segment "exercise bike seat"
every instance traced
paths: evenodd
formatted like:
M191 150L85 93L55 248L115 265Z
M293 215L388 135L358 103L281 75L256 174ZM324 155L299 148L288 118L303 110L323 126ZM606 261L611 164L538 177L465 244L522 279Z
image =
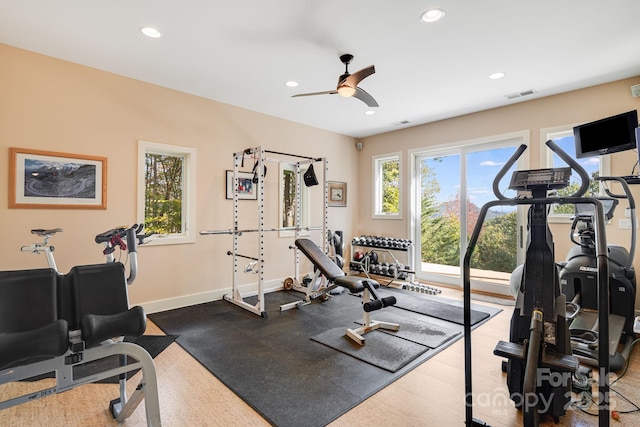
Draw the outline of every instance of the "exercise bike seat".
M51 236L58 232L64 231L60 228L56 228L54 229L33 229L32 228L31 233L37 235L41 237L47 236L47 235Z

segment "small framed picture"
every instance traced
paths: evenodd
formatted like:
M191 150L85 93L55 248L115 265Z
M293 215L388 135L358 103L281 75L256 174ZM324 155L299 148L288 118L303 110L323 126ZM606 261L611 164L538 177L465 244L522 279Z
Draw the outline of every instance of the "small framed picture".
M257 200L257 191L256 184L253 182L254 174L250 172L243 172L239 171L237 174L237 185L236 189L239 200ZM232 170L226 170L226 199L233 199L234 175Z
M342 207L346 207L347 197L347 185L345 182L329 181L328 184L328 205L331 206Z

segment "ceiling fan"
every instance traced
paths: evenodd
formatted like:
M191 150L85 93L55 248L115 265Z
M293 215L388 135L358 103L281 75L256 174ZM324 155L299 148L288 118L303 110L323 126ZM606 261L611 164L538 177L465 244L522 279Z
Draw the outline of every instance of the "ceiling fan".
M335 90L331 90L319 92L299 94L293 95L293 97L311 96L329 94L339 94L344 97L354 97L362 101L370 107L377 107L379 106L375 99L368 93L359 87L357 85L365 78L375 73L375 69L373 65L362 69L352 74L349 73L348 66L353 59L353 55L349 54L344 54L340 56L340 60L345 66L345 73L340 76L338 80L338 84Z

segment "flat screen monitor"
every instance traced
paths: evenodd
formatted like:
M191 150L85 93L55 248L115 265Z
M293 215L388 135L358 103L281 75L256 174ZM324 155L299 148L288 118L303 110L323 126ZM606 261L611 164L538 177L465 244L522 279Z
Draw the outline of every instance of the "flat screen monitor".
M581 125L573 128L576 153L576 158L583 158L609 154L636 148L635 128L638 127L638 121L637 110L633 110L628 112Z

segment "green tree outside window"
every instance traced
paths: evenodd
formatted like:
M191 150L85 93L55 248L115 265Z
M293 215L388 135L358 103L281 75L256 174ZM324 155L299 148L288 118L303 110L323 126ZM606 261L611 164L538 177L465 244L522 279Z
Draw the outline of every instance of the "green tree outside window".
M145 158L145 222L146 232L160 234L173 234L182 232L183 217L183 198L184 156L146 153Z

